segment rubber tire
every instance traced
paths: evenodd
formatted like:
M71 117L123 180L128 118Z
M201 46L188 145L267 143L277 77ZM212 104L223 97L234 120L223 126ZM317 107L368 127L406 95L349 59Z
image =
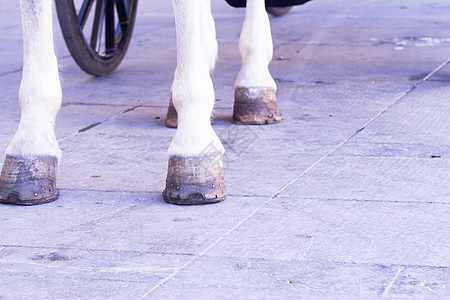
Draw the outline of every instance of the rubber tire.
M287 14L291 10L292 6L287 6L285 7L267 7L266 10L267 12L276 17L282 16Z
M122 38L113 55L107 58L99 56L89 45L80 29L77 16L74 5L73 0L56 0L56 9L61 29L67 46L73 58L80 68L89 74L96 76L103 76L112 73L118 66L124 57L130 42L134 26L138 0L133 1L131 9L130 21L127 34Z

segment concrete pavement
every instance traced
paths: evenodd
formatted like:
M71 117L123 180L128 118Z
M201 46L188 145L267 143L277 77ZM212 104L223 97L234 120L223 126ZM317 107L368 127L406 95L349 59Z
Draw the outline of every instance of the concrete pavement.
M346 7L331 0L315 1L294 9L285 17L271 19L275 50L270 69L278 85L278 102L286 120L279 124L268 126L238 126L231 124L234 81L240 67L237 45L245 10L231 8L223 1L212 1L219 43L219 59L213 77L216 93L216 131L226 147L225 172L228 197L225 202L208 206L182 207L165 204L161 197L167 169L167 149L175 131L163 126L176 59L175 31L170 1L140 1L135 33L126 58L114 74L99 79L86 75L77 67L68 53L55 18L55 40L63 81L63 105L57 120L57 133L63 153L58 184L62 196L56 202L34 207L0 206L0 299L188 299L399 298L450 299L450 4L443 0L417 1L346 1ZM17 98L22 66L19 2L0 0L0 149L6 149L21 116Z

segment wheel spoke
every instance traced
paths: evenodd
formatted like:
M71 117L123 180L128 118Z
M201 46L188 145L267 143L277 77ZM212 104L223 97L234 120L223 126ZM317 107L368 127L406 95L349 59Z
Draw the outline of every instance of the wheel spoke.
M110 53L110 52L114 51L115 45L115 38L114 5L114 0L106 0L105 17L105 43L106 53Z
M128 24L129 24L128 8L128 0L116 0L116 5L118 17L119 19L119 23L122 30L122 32L126 32Z
M100 44L99 37L101 40L102 22L104 14L104 0L98 0L97 2L94 19L92 30L90 45L93 50L99 49L101 42ZM98 48L97 46L98 43Z
M80 9L78 16L78 22L82 31L83 27L84 28L86 22L90 11L92 7L92 5L94 1L92 0L84 0L84 1Z

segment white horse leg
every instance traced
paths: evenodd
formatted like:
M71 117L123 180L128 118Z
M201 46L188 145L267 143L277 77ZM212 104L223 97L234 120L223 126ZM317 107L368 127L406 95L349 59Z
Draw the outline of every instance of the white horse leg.
M211 10L210 0L200 0L200 21L201 39L203 54L206 61L209 65L209 70L210 72L214 69L217 58L218 50L218 45L216 37L215 25ZM177 112L175 108L172 99L170 99L167 115L165 121L165 126L172 128L177 128ZM211 123L213 123L213 118L211 115Z
M168 151L170 156L169 161L166 188L162 195L166 202L177 204L200 204L218 202L224 200L226 196L223 177L222 156L224 149L219 139L211 127L210 118L214 102L214 93L212 81L209 74L212 60L209 55L213 52L206 53L202 39L200 4L203 4L204 0L172 0L176 24L177 42L177 62L172 89L172 100L178 114L178 129Z
M234 122L240 124L267 124L282 121L282 116L277 106L275 92L276 94L276 85L268 69L269 62L271 61L273 53L273 47L268 16L265 10L265 0L247 0L246 15L240 39L239 47L241 56L242 67L235 83L235 100L233 118Z
M209 67L210 72L214 69L216 62L218 54L218 45L216 37L215 23L212 15L211 8L210 0L200 0L200 23L201 37L202 47L205 59Z
M16 134L6 150L6 158L0 178L0 202L24 205L39 204L55 200L58 196L55 182L56 178L56 170L61 154L56 138L54 129L55 119L61 104L61 91L56 58L53 47L52 14L52 0L21 0L23 36L24 58L23 72L19 95L19 99L21 107L21 119Z

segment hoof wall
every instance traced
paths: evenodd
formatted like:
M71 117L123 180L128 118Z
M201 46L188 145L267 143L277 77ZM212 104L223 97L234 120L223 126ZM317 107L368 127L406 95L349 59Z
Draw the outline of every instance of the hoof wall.
M239 124L256 125L260 125L276 123L280 122L283 118L281 113L278 108L276 100L275 91L270 88L249 88L235 87L235 99L233 115L233 123Z
M172 156L169 159L168 173L166 183L166 187L163 193L163 198L165 202L180 205L192 205L216 203L225 200L226 196L224 181L222 162L222 157L220 153L215 153L192 157Z
M56 171L58 162L56 157L46 156L42 156L31 158L25 158L7 155L5 161L0 177L0 202L5 203L19 205L34 205L46 203L56 200L59 196L59 192L56 188Z

